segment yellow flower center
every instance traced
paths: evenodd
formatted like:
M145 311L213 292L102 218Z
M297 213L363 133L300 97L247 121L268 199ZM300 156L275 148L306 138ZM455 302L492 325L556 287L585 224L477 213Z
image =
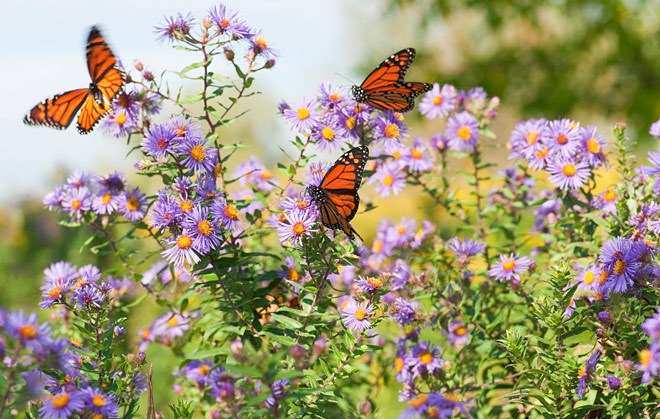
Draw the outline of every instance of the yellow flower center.
M548 147L544 147L544 149L536 152L536 157L539 159L545 158L547 156L549 151Z
M437 96L432 99L433 104L437 106L442 104L443 103L443 99L442 96Z
M464 327L457 327L454 331L455 334L459 336L463 336L467 333L467 329Z
M539 137L539 133L535 132L528 132L525 136L526 140L528 144L532 145L536 143Z
M557 138L557 142L561 145L563 145L567 143L568 141L567 137L564 134L560 134Z
M53 407L57 409L61 409L67 406L69 402L70 398L70 397L67 393L63 393L53 398Z
M448 400L453 402L457 402L461 401L461 397L458 395L449 393L445 393L443 396Z
M335 135L334 131L329 127L324 127L321 133L323 138L326 140L331 141L334 139Z
M131 198L127 200L126 204L126 208L131 211L134 211L140 208L140 203L138 199L136 197L132 196L131 197Z
M270 180L272 177L272 173L268 170L263 170L260 175L260 177L264 180Z
M578 379L586 374L586 368L585 366L581 366L578 371Z
M62 288L60 286L56 286L52 288L51 288L48 293L51 298L56 299L60 297L62 292Z
M310 114L309 110L305 108L300 108L302 109L298 109L297 116L299 120L303 120L307 119L310 115Z
M213 225L207 220L203 220L198 223L198 231L205 236L209 236L213 231Z
M31 340L36 338L38 333L37 334L37 329L33 326L35 325L28 324L18 329L18 335L24 340Z
M640 353L639 360L640 358L640 364L644 366L644 367L648 367L652 359L652 352L648 349L643 349Z
M598 292L595 292L593 297L595 301L601 301L603 298L603 293L600 291L596 291Z
M145 329L142 333L142 339L148 339L151 333L151 330L149 329Z
M374 253L378 253L382 251L384 243L380 240L374 240L373 244L372 245L372 252Z
M465 126L462 126L458 128L457 133L460 138L464 141L468 140L471 136L471 131L469 127Z
M395 368L397 372L401 371L403 369L404 363L403 359L401 357L397 357L396 359L395 357Z
M105 193L102 198L102 203L104 204L108 204L110 202L112 197L110 193Z
M594 281L595 277L593 273L594 272L588 271L585 275L583 281L588 285L589 285Z
M193 159L199 162L203 161L206 155L206 151L204 149L201 145L197 145L191 149L190 154Z
M502 267L505 271L512 271L516 266L515 260L511 259L503 264Z
M418 397L410 400L409 399L409 403L412 408L418 408L425 403L427 399L427 394L423 394Z
M266 49L267 47L267 41L263 38L260 36L255 42L255 44L259 47L263 49Z
M207 375L210 371L210 366L206 365L201 365L198 369L199 373L202 375Z
M182 211L182 212L187 213L191 211L193 207L190 201L181 201L179 206Z
M72 200L71 203L71 207L74 209L80 209L81 205L81 201L79 200Z
M330 95L329 98L331 101L337 101L341 99L341 95L337 93L334 93Z
M411 156L416 159L420 159L423 157L423 153L419 150L415 148L413 148L411 152Z
M350 130L354 129L356 125L356 118L354 117L348 117L345 122L345 126Z
M594 154L600 152L601 148L601 147L598 141L597 140L592 138L587 143L587 147L590 152Z
M192 238L189 236L182 234L183 235L179 235L176 241L177 246L181 249L188 249L191 247L192 243Z
M614 265L614 269L613 270L616 275L622 275L625 271L627 266L627 262L624 260L617 260Z
M92 402L95 407L102 407L106 405L107 401L107 400L103 395L97 394L93 396Z
M611 202L615 200L616 200L617 195L614 189L615 188L611 188L604 194L603 195L603 199L607 202Z
M229 27L230 26L230 22L226 19L222 19L220 22L220 25L225 29Z
M178 325L178 319L175 317L173 317L167 321L167 325L170 327L173 327Z
M389 174L387 175L385 175L382 180L382 184L385 186L388 186L392 184L394 180L393 176Z
M576 174L576 170L575 166L571 164L568 164L563 167L562 171L565 176L571 177L575 175Z
M394 124L389 124L391 125L387 125L385 129L385 133L386 137L391 138L396 138L399 134L399 129L398 125Z
M400 151L396 151L392 153L392 157L396 160L399 160L402 156L401 152Z
M290 268L288 274L288 279L293 282L298 282L300 278L300 277L295 268Z
M115 121L118 125L123 125L126 121L127 118L125 112L122 111L119 115L116 116Z
M216 178L220 176L222 168L222 163L217 163L214 168L213 170L213 174Z
M231 220L238 220L239 211L238 210L236 206L232 204L225 206L224 212L225 216Z
M367 314L367 312L363 309L359 308L361 309L356 310L355 314L355 318L360 321L364 320Z
M424 233L424 232L423 228L419 228L415 236L415 240L420 240L422 237Z
M299 221L295 223L292 229L294 234L297 236L300 236L304 234L307 230L307 229L301 221Z
M609 277L609 273L605 270L601 270L597 283L600 285L606 284L605 283Z
M419 355L419 359L422 364L426 365L433 361L433 355L429 352L423 352L423 353Z
M368 278L367 279L367 284L377 289L382 288L382 282L379 278L375 278L372 277Z

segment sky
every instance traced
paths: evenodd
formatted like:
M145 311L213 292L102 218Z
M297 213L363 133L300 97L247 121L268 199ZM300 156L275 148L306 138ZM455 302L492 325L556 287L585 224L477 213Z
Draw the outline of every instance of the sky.
M80 1L32 1L8 2L3 8L9 16L0 27L0 47L2 62L0 82L0 124L3 134L0 140L6 157L0 168L0 206L6 206L28 198L39 199L62 180L62 176L78 169L104 174L116 170L122 170L128 174L137 156L126 158L127 142L104 135L98 128L89 135L79 135L73 125L64 131L23 125L22 120L27 111L46 98L58 93L87 86L89 81L84 55L84 45L91 26L98 24L116 56L129 66L137 57L156 73L164 69L177 70L190 63L189 56L157 41L152 28L164 21L164 16L189 11L200 20L215 3L204 1L175 2L171 0L157 1L152 0L100 2ZM276 66L270 71L259 74L259 88L264 94L254 98L259 109L271 109L275 113L277 104L282 98L291 101L303 96L315 94L321 81L328 80L337 85L347 86L362 79L355 71L359 64L364 64L364 56L387 56L389 52L408 45L389 45L387 28L369 24L369 20L378 17L381 1L352 2L348 0L326 1L282 0L277 1L225 1L226 5L238 10L251 27L262 29L264 36L279 54ZM284 143L287 138L283 123L274 130L273 144ZM373 53L373 40L383 40L383 48Z

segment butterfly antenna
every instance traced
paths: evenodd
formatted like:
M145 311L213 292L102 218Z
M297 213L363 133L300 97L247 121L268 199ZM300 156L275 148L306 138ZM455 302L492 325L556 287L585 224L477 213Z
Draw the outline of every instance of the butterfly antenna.
M334 74L344 79L350 83L350 86L354 85L355 83L351 80L343 75L339 73L335 72ZM339 86L343 88L344 88L348 86Z

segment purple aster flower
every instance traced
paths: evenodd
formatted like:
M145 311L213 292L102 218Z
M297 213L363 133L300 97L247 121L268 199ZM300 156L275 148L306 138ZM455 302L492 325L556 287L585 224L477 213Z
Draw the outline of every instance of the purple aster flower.
M118 195L114 195L109 191L101 194L94 197L92 201L92 208L97 214L102 215L109 215L116 211L118 207L120 200Z
M545 169L549 162L551 161L550 156L549 148L545 144L541 150L537 151L527 159L529 160L528 167L534 170L541 170Z
M543 139L549 137L548 126L548 121L545 119L529 119L531 120L517 122L509 140L510 149L512 153L510 158L531 160L537 152L543 151L544 146Z
M263 37L261 33L258 33L251 37L252 46L251 51L256 55L261 55L267 59L272 58L276 55L275 51L270 47L268 41Z
M416 225L416 221L411 218L402 217L400 222L389 229L387 233L388 237L388 241L392 243L395 247L399 247L408 246L415 236L417 230Z
M38 317L36 313L32 313L27 316L23 315L23 310L17 310L0 317L0 326L2 326L7 334L17 339L26 346L34 350L38 349L42 346L48 345L51 340L50 333L50 326L45 322L37 326Z
M286 269L282 270L278 270L278 276L283 279L287 281L285 284L292 292L297 293L301 290L297 285L302 283L303 278L297 270L295 266L295 260L290 255L285 258Z
M74 284L74 278L78 269L66 262L61 261L48 267L44 271L44 283L41 288L42 292L42 301L38 305L43 309L49 308L56 303L62 303L64 294L72 288Z
M575 155L581 143L581 131L578 123L567 119L555 120L549 122L549 126L548 137L543 138L544 144L548 146L553 155L558 155L562 158L568 159L572 159Z
M424 374L434 374L442 370L443 361L440 355L442 351L439 346L435 346L429 342L420 342L411 348L411 351L404 357L405 366L410 372L413 378L416 378Z
M651 125L649 129L649 134L657 138L660 138L660 119L652 124Z
M585 269L582 269L578 275L576 276L575 281L578 285L578 289L582 289L592 291L598 291L598 284L596 280L600 274L600 269L601 269L599 265L593 265Z
M206 387L208 380L209 380L213 365L213 362L206 360L193 360L179 370L174 372L174 375L185 375L189 379L193 381L202 387Z
M211 173L215 167L212 156L213 151L211 147L208 146L209 139L196 138L192 136L186 136L176 148L178 157L184 158L181 162L185 167L196 174Z
M617 195L616 191L614 187L609 187L611 188L606 189L593 200L592 205L596 208L606 213L617 215L617 209L616 205L617 201Z
M416 249L421 245L423 241L427 236L435 231L435 227L431 222L427 220L423 220L421 227L417 231L412 242L410 244L411 249Z
M469 333L465 327L463 322L459 320L454 320L449 323L447 332L448 336L447 339L447 343L454 346L462 346L466 344L469 337Z
M640 166L639 171L642 175L652 176L660 174L660 152L656 151L649 151L647 159L652 166Z
M222 399L228 401L233 400L235 395L235 387L231 382L227 381L223 381L219 382L214 382L212 383L210 392L214 397Z
M355 281L354 286L359 293L371 293L382 289L383 285L382 281L378 278L374 277L364 277L359 275L357 280Z
M149 224L153 227L164 231L184 216L179 207L178 202L163 191L160 191L149 212Z
M294 247L301 246L303 236L311 236L313 231L312 227L316 221L316 217L313 216L311 212L305 211L294 211L285 214L287 222L279 222L276 229L281 243L286 243L290 238Z
M408 282L410 275L410 267L406 262L401 259L396 259L394 265L391 269L390 276L390 290L397 291L403 289Z
M130 135L137 126L139 115L140 106L137 99L137 92L133 91L129 92L124 91L113 101L113 108L111 113L104 119L102 127L105 132L117 138Z
M586 362L584 366L580 368L578 372L579 378L579 383L576 389L577 396L581 400L588 386L592 379L595 374L595 369L601 355L601 353L597 350L592 352L590 358Z
M44 390L47 381L49 376L37 369L25 371L20 374L25 382L25 388L24 388L27 392L31 399L44 401L44 399L47 394Z
M127 185L127 181L124 176L122 172L115 172L113 173L104 175L104 176L96 178L96 184L101 188L101 192L105 192L118 193L125 190Z
M290 126L290 129L296 132L300 133L309 129L317 124L321 115L317 110L319 104L315 101L303 97L303 98L293 103L290 109L284 110L284 116Z
M336 119L326 117L321 120L319 124L315 125L311 135L310 139L314 141L317 150L321 153L330 153L341 150L345 143L345 131Z
M597 134L597 129L594 125L589 127L580 129L580 151L582 151L589 165L595 168L599 167L605 164L606 158L603 150L606 145L605 140L601 134Z
M504 280L510 281L514 279L520 280L521 274L525 273L533 262L532 260L525 256L521 257L517 254L510 253L510 255L500 254L500 261L495 262L492 269L488 271L489 276L493 277L500 282Z
M312 199L310 195L305 191L301 191L300 193L292 197L288 197L280 204L280 208L285 211L312 211L316 209L316 207L312 205Z
M213 217L223 224L225 229L231 231L235 230L239 222L239 211L235 204L228 204L224 199L220 199L211 204L211 213Z
M75 285L76 288L85 286L89 284L93 284L99 281L101 277L101 274L99 268L93 265L89 264L80 268L77 273L77 277Z
M338 107L344 103L344 97L340 91L333 88L329 82L325 81L320 84L320 91L321 93L318 99L322 106L333 109Z
M391 319L398 323L400 327L413 322L416 318L416 312L421 309L421 304L416 301L409 301L400 297L396 298L393 304L393 312L391 315Z
M189 14L184 17L180 12L177 16L165 17L165 25L154 27L154 32L158 35L157 39L160 41L167 40L171 42L177 40L182 40L190 33L190 28L194 21L194 18Z
M283 398L285 394L285 388L289 383L289 379L280 379L282 380L277 380L273 382L271 386L272 394L268 396L264 402L265 406L270 408L274 406L277 402L279 400Z
M39 410L40 417L47 419L66 419L72 417L74 413L82 412L84 405L84 401L77 390L71 391L65 391L63 390L50 397Z
M395 164L387 163L386 164L379 166L376 170L375 174L369 178L368 183L376 183L375 190L383 198L387 198L392 195L397 196L403 189L406 183L405 176L401 170L400 166Z
M178 141L182 141L184 138L198 141L202 139L202 128L201 124L193 119L178 115L165 122L166 124L175 134Z
M404 162L409 169L413 172L421 172L429 170L433 165L433 158L429 153L422 137L416 137L413 141L413 145L408 153L404 158Z
M146 194L140 191L139 188L135 188L130 192L126 191L119 196L119 199L117 211L130 221L135 222L143 218L146 214L147 206Z
M660 341L660 308L658 311L653 317L646 319L642 325L643 329L650 338L654 341Z
M446 116L456 108L456 104L457 92L454 86L447 84L443 85L441 90L439 83L435 83L432 89L424 95L418 106L420 113L430 120L440 117Z
M181 225L191 233L193 239L192 248L199 253L203 255L216 248L222 240L218 234L219 227L215 221L209 221L208 216L208 207L195 206L192 212L187 214Z
M307 175L305 181L306 184L319 187L325 174L330 167L330 163L325 162L323 163L311 163L307 170Z
M105 298L105 296L96 286L92 285L85 285L87 286L82 286L75 289L71 297L71 301L73 305L75 305L100 308Z
M161 252L161 255L171 263L179 267L183 267L187 264L192 266L201 260L199 256L194 251L192 247L193 243L193 235L189 230L183 229L181 233L176 238L172 237L164 241L173 247L171 247Z
M213 202L219 199L225 195L222 191L218 191L217 184L217 178L210 174L206 174L206 175L198 179L196 193L197 198L207 202Z
M459 257L457 263L461 266L465 266L468 264L471 257L483 252L486 247L486 245L482 243L477 239L467 238L462 241L457 238L459 237L454 237L448 241L448 249Z
M79 394L83 399L85 408L91 410L96 415L101 415L106 418L114 418L119 417L118 406L113 395L109 395L96 388L90 387L80 390Z
M242 186L246 186L250 184L255 186L262 191L267 192L274 190L280 183L274 178L272 174L256 157L252 156L246 161L238 165L233 174L234 178L239 179L239 184Z
M429 405L428 404L428 394L424 393L417 395L413 394L409 396L405 395L403 401L400 396L399 401L408 403L408 409L402 413L399 417L399 419L413 419L418 417L422 419L425 415L428 416ZM406 386L404 383L404 388Z
M94 180L94 175L91 173L81 171L76 169L66 180L66 185L75 188L90 187Z
M607 280L607 284L610 290L615 293L620 293L625 292L632 286L634 278L640 273L641 264L638 260L646 253L647 247L645 243L641 241L634 241L621 237L617 237L608 240L602 247L601 246L599 260L610 274Z
M660 205L653 202L646 204L642 204L639 212L629 218L628 224L634 227L639 231L643 231L645 230L650 219L656 216L660 211Z
M264 205L262 201L256 198L254 192L250 189L243 189L231 192L229 196L235 203L238 208L241 214L251 214L253 215L256 211L260 211L264 209Z
M380 113L376 120L376 129L375 133L376 137L376 142L383 144L384 147L399 146L408 136L407 131L410 129L404 123L403 115L399 113L389 111L384 114Z
M636 368L643 372L643 374L641 382L645 384L651 381L651 378L657 376L660 369L660 343L656 342L653 342L648 349L644 349L640 352L639 359L639 364L636 364Z
M161 343L168 345L173 340L184 335L185 332L190 329L190 321L179 314L174 314L169 312L153 321L151 329L155 335L161 337Z
M577 162L577 163L571 160L557 160L549 163L547 170L550 175L547 179L556 187L564 190L567 189L578 189L582 187L591 174L591 171L587 162L583 161Z
M62 207L63 200L65 199L65 194L62 186L57 186L55 189L47 194L46 195L43 200L43 204L48 207L49 211L52 211L53 209Z
M145 154L155 157L158 160L166 161L168 154L173 156L176 155L175 147L178 143L175 131L167 124L155 124L150 127L149 131L142 141L141 146Z
M448 146L453 150L459 152L471 152L475 147L479 138L479 128L477 119L474 116L467 112L463 112L450 117L447 123L445 134L449 141Z
M80 220L85 212L89 211L91 208L91 193L88 188L83 186L78 188L65 189L62 199L62 208L69 213L70 218Z
M212 20L217 26L219 33L227 34L231 37L238 39L246 38L249 39L254 35L245 21L239 18L239 13L222 4L218 6L209 9L209 13Z
M352 299L350 299L342 310L343 324L344 322L345 327L355 332L363 333L365 331L371 328L372 325L370 321L369 321L374 310L373 306L366 301L359 303Z
M333 285L338 288L343 285L344 286L351 287L356 277L356 267L352 265L338 265L337 268L338 274L330 274L328 277Z
M449 140L448 140L443 134L440 133L433 135L431 139L431 144L433 147L441 152L443 152L447 149Z

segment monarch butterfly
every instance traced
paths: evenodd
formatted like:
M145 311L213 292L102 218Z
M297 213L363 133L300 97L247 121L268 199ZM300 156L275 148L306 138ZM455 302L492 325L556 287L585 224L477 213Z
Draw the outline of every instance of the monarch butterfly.
M417 82L404 82L405 74L415 57L415 48L406 48L390 56L374 69L366 78L360 86L352 86L352 91L355 101L373 106L377 109L385 111L389 110L404 113L414 109L414 98L432 89L432 84Z
M110 111L112 102L123 89L125 80L125 73L118 67L116 59L99 31L96 27L91 27L86 47L86 53L88 69L92 80L88 88L72 90L55 96L40 103L31 109L24 119L24 123L28 125L42 125L58 129L66 129L70 124L80 109L77 125L79 134L88 134L98 122L102 118Z
M331 229L341 228L350 239L354 239L353 232L362 239L349 223L356 214L360 201L357 191L360 186L364 168L369 156L369 150L365 145L350 150L341 156L326 173L319 186L308 186L307 191L319 209L323 225Z

